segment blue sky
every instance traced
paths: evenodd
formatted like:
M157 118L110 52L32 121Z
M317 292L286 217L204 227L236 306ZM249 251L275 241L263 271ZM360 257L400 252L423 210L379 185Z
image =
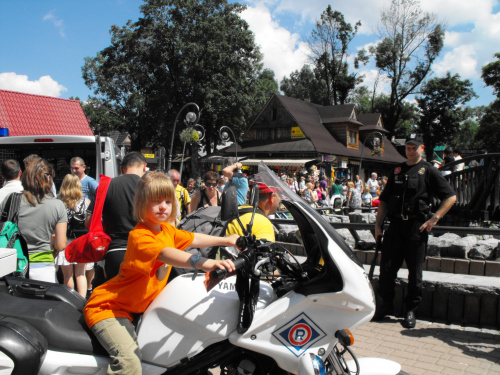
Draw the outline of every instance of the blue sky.
M110 43L109 29L113 25L123 26L128 20L136 21L140 16L139 6L144 3L140 0L89 0L85 1L51 0L0 0L0 89L4 89L65 98L77 96L84 101L92 93L84 84L81 72L85 57L93 57ZM363 26L351 45L353 52L358 48L378 42L373 32L380 18L381 8L390 6L389 0L353 0L336 3L325 0L247 0L239 2L248 5L248 9L241 15L249 24L264 55L264 66L274 70L278 81L309 62L306 42L315 23L330 2L333 9L343 13L347 21L352 23L361 20ZM420 4L423 10L436 13L447 25L444 49L438 61L433 67L434 76L443 76L449 71L473 82L475 91L481 97L473 101L471 105L486 105L494 100L491 88L485 88L480 76L482 66L494 60L493 54L500 51L500 0L421 0ZM371 65L360 70L370 88L377 71Z

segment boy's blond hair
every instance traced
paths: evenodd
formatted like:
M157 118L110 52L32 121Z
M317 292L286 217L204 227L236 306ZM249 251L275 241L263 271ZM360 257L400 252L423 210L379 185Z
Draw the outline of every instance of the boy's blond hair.
M174 222L177 212L177 201L173 184L170 178L161 172L148 172L143 175L139 181L137 190L134 199L134 216L138 222L144 223L147 211L148 203L152 201L169 200L172 202L172 209L170 215L167 220L167 222Z

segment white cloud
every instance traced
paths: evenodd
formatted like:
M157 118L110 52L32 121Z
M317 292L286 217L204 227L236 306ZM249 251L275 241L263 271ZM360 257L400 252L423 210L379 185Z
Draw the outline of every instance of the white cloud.
M314 24L330 4L333 11L338 11L344 15L346 21L353 25L360 20L362 24L359 32L363 34L370 34L373 28L377 23L379 19L381 9L390 3L386 0L353 0L346 2L338 2L334 3L330 0L319 0L309 1L304 7L304 0L279 0L276 9L277 12L281 12L290 11L288 12L299 14L304 22L311 22Z
M291 32L284 28L280 27L278 23L272 20L270 10L263 6L259 5L255 7L248 7L240 16L248 22L251 31L255 34L255 42L260 46L263 57L264 67L271 69L275 72L275 76L278 82L285 76L296 70L300 70L304 64L308 59L309 50L306 43L298 41L300 35Z
M247 4L251 4L255 17L261 17L249 22L265 55L265 66L274 70L279 81L284 74L300 68L306 60L302 54L300 61L290 61L296 58L300 43L309 37L315 23L329 4L344 15L347 22L353 24L361 19L362 26L357 37L353 40L352 49L359 48L359 44L378 43L374 31L379 23L381 11L389 7L392 0L352 0L348 2L337 2L333 3L329 0L320 0L308 1L305 6L304 0L242 0ZM446 32L443 49L437 61L433 66L434 76L444 76L448 70L452 74L458 73L464 79L471 79L477 88L485 86L480 77L482 67L493 59L493 54L498 51L498 42L500 38L500 0L419 0L422 12L436 13L440 21L445 23ZM374 68L372 61L364 72L367 86L371 76L370 69ZM289 32L283 27L299 31L300 36ZM285 48L288 53L283 53Z
M26 75L19 75L13 72L7 72L3 73L0 73L0 89L21 92L25 93L43 95L57 97L61 96L61 92L67 91L67 88L59 84L49 76L43 76L34 81L29 81L28 76Z
M50 21L54 26L58 32L61 37L65 37L65 26L63 20L62 20L56 16L55 15L53 10L52 10L43 17L43 21Z
M478 79L478 62L475 56L476 54L475 45L463 45L452 50L452 51L445 54L441 61L433 65L434 72L439 76L444 76L447 71L460 74L462 79Z

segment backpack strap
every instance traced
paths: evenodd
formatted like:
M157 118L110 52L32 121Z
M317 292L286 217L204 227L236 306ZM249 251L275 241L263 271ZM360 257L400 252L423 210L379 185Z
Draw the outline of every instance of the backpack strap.
M239 208L238 211L239 215L243 215L244 214L253 212L253 208L251 207L246 207L244 208ZM258 207L257 206L256 212L266 217L267 217L263 211ZM231 219L232 220L235 218Z
M90 226L89 231L103 231L102 222L102 214L104 203L111 179L109 176L100 175L100 181L97 189L94 207Z
M23 193L22 192L18 193L11 193L8 197L3 211L1 215L1 221L3 222L10 221L17 224L19 211L21 200Z
M200 192L201 197L200 198L200 203L198 204L198 208L204 207L204 200L206 200L209 206L213 206L212 205L210 201L210 200L207 195L205 189L201 189Z

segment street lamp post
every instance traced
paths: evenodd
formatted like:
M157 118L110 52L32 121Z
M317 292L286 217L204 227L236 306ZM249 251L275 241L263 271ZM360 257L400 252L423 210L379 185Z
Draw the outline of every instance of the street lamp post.
M203 140L205 136L205 128L200 124L196 124L193 126L189 126L190 124L188 123L188 128L194 129L197 132L198 136L198 140L195 142L199 142ZM180 178L182 181L182 175L184 159L186 143L188 141L184 140L183 150L182 155L180 168L179 172L180 174Z
M228 131L230 132L232 136L234 141L235 151L236 162L238 162L237 151L237 144L236 139L234 133L231 128L230 128L227 126L222 126L219 130L219 135L222 141L223 140L225 142L229 140L229 135ZM224 128L224 132L223 130Z
M379 136L381 141L383 140L383 134L377 131L373 131L375 132L371 132L365 139L363 143L360 160L360 172L362 169L362 167L363 153L366 142L370 137L370 136L375 135L375 134Z
M174 123L171 140L170 150L167 168L167 172L171 169L172 157L174 140L175 136L175 131L178 119L179 116L186 107L190 106L194 106L196 109L197 113L189 112L186 115L186 119L184 120L188 123L192 123L196 124L196 123L199 119L199 115L200 113L198 105L192 102L185 104L179 111L176 116Z

